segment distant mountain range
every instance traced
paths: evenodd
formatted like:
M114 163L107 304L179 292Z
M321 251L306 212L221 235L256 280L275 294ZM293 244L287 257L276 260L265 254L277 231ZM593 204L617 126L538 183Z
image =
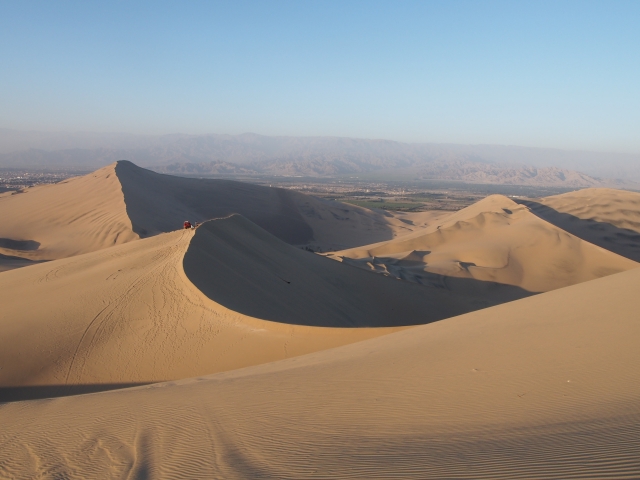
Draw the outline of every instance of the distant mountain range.
M175 163L153 169L162 173L191 176L256 175L322 177L355 174L378 173L378 177L386 173L398 179L460 181L465 183L510 185L559 186L580 188L587 187L599 187L636 188L640 187L636 182L595 178L579 172L553 167L545 167L539 168L526 166L520 167L459 160L437 160L424 164L418 163L410 167L401 167L393 169L383 167L373 168L368 165L345 165L341 162L280 162L274 161L245 166L222 161L194 163Z
M182 135L142 136L122 134L62 134L0 130L0 168L60 168L90 170L124 158L159 172L186 175L220 176L229 175L259 175L325 177L360 174L392 175L396 179L420 179L458 181L477 183L571 187L575 188L601 186L640 189L640 155L586 152L496 145L413 144L384 140L374 140L331 137L272 137L253 134L231 135Z

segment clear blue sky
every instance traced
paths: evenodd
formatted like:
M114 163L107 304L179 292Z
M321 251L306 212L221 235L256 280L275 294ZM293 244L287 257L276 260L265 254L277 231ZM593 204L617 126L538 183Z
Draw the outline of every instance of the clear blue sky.
M0 128L145 133L259 133L269 135L328 135L390 139L414 142L491 143L631 152L640 152L640 1L422 1L292 1L164 2L106 1L1 1L0 5Z

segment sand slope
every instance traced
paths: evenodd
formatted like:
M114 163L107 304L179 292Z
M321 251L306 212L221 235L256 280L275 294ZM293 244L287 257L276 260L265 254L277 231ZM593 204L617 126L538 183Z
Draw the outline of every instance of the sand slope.
M442 223L395 240L333 253L331 257L361 268L422 284L436 286L473 297L478 296L493 304L590 280L637 267L639 264L586 242L538 218L526 208L501 195L493 195L444 219Z
M330 327L379 327L422 324L476 309L462 298L456 297L445 291L425 288L417 285L404 285L391 279L383 282L375 275L342 265L315 254L294 248L278 240L243 217L236 215L225 219L208 222L198 229L184 258L184 270L188 278L208 297L230 309L248 315L277 322Z
M140 168L129 162L118 162L115 168L121 181L128 212L136 232L143 236L170 231L187 219L199 221L227 216L233 213L239 213L272 234L290 244L313 244L325 249L348 245L353 246L371 242L371 239L389 239L400 233L408 233L419 227L421 216L408 214L374 211L353 205L323 200L291 190L261 186L236 181L183 178L159 174Z
M112 166L106 167L86 176L73 178L54 185L44 185L24 189L22 193L7 193L0 195L0 254L32 260L48 260L67 257L97 250L131 241L140 238L132 229L132 224L126 213L120 182Z
M293 191L224 180L201 180L162 175L138 167L128 161L120 161L82 177L76 177L54 185L47 185L24 189L22 193L0 195L0 271L27 265L32 261L50 260L68 257L179 229L185 220L201 221L240 213L280 239L293 244L310 244L322 250L337 249L393 238L400 234L413 231L427 223L425 215L380 212L338 202L325 201Z
M363 342L284 361L201 378L118 391L46 401L20 402L0 406L0 476L15 478L51 477L172 478L443 478L639 478L640 469L640 351L637 347L640 269L630 271L447 320L413 328Z
M52 260L94 251L133 240L179 229L185 220L202 221L240 213L284 241L294 244L311 244L322 249L348 247L392 238L399 233L412 231L420 226L420 216L414 216L417 221L407 220L412 215L378 212L351 205L321 200L293 191L232 181L189 179L158 174L138 167L128 161L119 161L84 177L76 177L54 185L47 185L24 189L23 193L0 195L0 258L0 268L9 269L24 264L3 257L16 257L28 260Z
M0 272L6 271L14 269L32 265L38 262L23 258L11 255L6 255L0 254Z
M534 200L519 200L530 208L532 212L549 222L579 237L599 246L636 261L640 261L640 193L627 191L602 188L592 188Z
M0 387L137 383L182 378L263 363L389 333L389 328L343 328L348 327L390 327L426 323L475 309L447 292L409 285L343 265L286 244L238 215L205 223L194 232L182 230L75 257L3 273L0 279ZM5 400L13 392L5 391Z

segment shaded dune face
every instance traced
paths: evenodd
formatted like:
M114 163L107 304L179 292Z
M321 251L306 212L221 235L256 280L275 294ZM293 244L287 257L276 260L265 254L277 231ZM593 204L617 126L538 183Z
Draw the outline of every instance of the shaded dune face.
M184 259L184 273L201 292L215 302L245 315L288 324L339 327L378 327L423 324L475 309L463 298L454 296L443 290L423 288L417 285L403 283L344 266L325 258L290 246L273 237L239 214L228 218L207 222L198 228Z
M445 291L434 290L361 271L288 245L238 214L227 218L206 222L195 230L180 230L81 255L0 274L0 401L65 395L201 375L259 364L351 343L389 333L404 326L427 323L470 311L478 307Z
M30 251L38 250L40 243L32 240L14 240L6 238L0 238L0 248L4 248L13 250Z
M329 256L354 266L424 285L441 286L459 294L481 297L494 304L595 279L637 267L638 263L595 246L533 215L527 208L499 195L494 195L454 214L438 226L388 242L337 252Z
M582 239L640 263L640 193L618 190L596 188L582 190L535 200L518 200L518 202L529 207L534 214Z
M640 270L636 269L535 297L335 349L237 371L109 393L40 402L23 402L0 406L0 472L7 477L35 478L55 475L62 478L112 477L121 478L417 478L506 478L511 479L636 478L640 477L640 352L637 348Z
M175 230L186 220L201 222L234 214L240 214L284 242L295 245L313 245L320 250L337 249L390 239L399 234L413 231L420 226L406 219L409 215L374 211L352 205L320 199L290 190L263 186L229 180L184 178L159 174L136 166L130 162L120 161L115 164L115 171L121 183L128 216L131 220L135 232L142 237Z
M640 321L640 270L633 261L597 247L541 219L503 196L493 196L396 241L392 214L384 221L370 212L307 199L292 192L228 182L173 179L123 163L61 185L33 189L14 197L0 197L0 206L27 214L38 205L43 209L36 222L0 227L0 260L19 262L45 255L77 255L0 274L0 478L631 478L640 478ZM556 212L563 208L573 216L635 232L634 203L603 200L608 205L590 210L578 194L574 204L553 204ZM362 227L363 236L385 241L340 252L341 264L290 245L310 238L339 243L354 226ZM247 212L204 222L198 229L161 232L196 216L221 216L232 210ZM540 295L469 313L484 306L533 294ZM69 395L44 401L2 402ZM635 236L611 244L630 247ZM73 195L82 191L81 209Z
M38 262L12 255L8 255L0 254L0 272L7 271L15 269L36 264Z
M127 161L120 161L82 177L75 177L53 185L44 185L24 189L20 195L0 194L0 271L30 264L35 261L53 260L96 251L135 240L180 229L185 220L200 222L239 213L285 242L297 245L310 245L316 250L341 249L392 238L399 233L409 232L420 227L406 214L392 214L320 199L289 190L224 180L190 179L158 174L138 167ZM24 260L14 261L13 256Z
M129 162L120 161L116 164L115 170L121 183L128 215L131 220L134 231L142 237L149 236L177 229L186 218L192 221L200 221L227 216L233 213L239 213L287 243L302 244L309 242L313 237L313 231L296 208L291 192L285 190L259 186L234 181L191 179L158 174L138 167Z
M188 377L240 368L334 347L389 333L398 329L388 328L337 329L282 324L244 315L212 301L201 293L185 275L182 266L184 256L194 235L193 230L181 230L76 257L58 260L3 273L0 280L0 402L34 398L69 395ZM349 291L344 291L340 299L321 297L319 301L338 308L346 303ZM306 253L287 245L255 226L253 227L274 241L302 254ZM236 290L237 298L249 298L254 292L250 290ZM254 273L249 269L238 274L250 276ZM303 318L305 310L297 310L298 316ZM213 271L213 275L224 275L222 271Z

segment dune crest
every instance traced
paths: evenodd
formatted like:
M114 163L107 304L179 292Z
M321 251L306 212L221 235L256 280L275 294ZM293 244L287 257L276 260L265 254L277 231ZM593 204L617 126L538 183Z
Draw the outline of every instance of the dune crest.
M373 211L360 207L319 199L289 190L224 180L184 178L159 174L139 167L127 161L119 161L86 176L73 178L54 185L46 185L27 188L20 193L0 194L0 271L28 264L32 261L52 260L95 251L139 239L179 229L185 220L203 221L239 213L287 243L299 245L312 245L321 250L345 248L388 239L421 228L426 216ZM19 247L25 242L36 247L27 249Z
M7 193L0 195L0 211L2 218L0 225L0 254L31 260L49 260L68 257L98 250L128 242L140 238L133 230L131 222L126 212L122 189L112 164L86 176L72 178L53 185L43 185L24 189L22 193Z
M586 234L629 254L635 241L636 198L609 191L585 205L585 193L525 206L497 194L449 216L401 216L322 201L290 191L233 182L174 178L149 172L128 162L119 162L87 176L0 197L0 212L15 215L0 229L0 265L33 264L0 275L0 478L544 478L640 478L640 328L639 263L585 241ZM355 244L365 238L375 243L338 252L337 262L294 246ZM554 218L585 234L582 239L539 217L552 211ZM210 219L194 230L172 230L184 220Z
M602 188L591 188L535 200L521 200L520 202L530 207L531 211L545 220L587 241L635 261L640 261L640 193L621 190Z
M200 221L229 216L237 212L273 235L289 244L300 245L312 244L323 250L359 245L378 239L388 239L420 229L430 218L422 214L391 213L371 210L353 205L321 199L291 190L263 186L229 180L184 178L160 174L138 167L130 162L122 161L116 164L115 169L121 180L128 214L132 220L135 231L143 237L173 230L186 218Z
M358 267L420 284L438 286L457 292L483 296L487 301L496 303L587 281L638 267L640 264L588 243L546 222L529 212L528 208L500 195L493 195L444 219L442 224L391 241L333 253L327 256Z
M449 292L402 284L393 280L384 281L378 276L344 266L318 255L295 248L277 239L239 214L224 219L207 222L198 228L184 259L184 267L187 277L209 298L232 310L255 317L283 323L331 327L382 327L424 324L476 309L462 298L453 296Z
M26 477L53 473L68 478L93 476L185 478L325 478L329 477L388 478L637 478L640 474L640 374L636 366L640 360L637 286L640 281L639 268L575 286L328 351L211 376L99 394L0 406L3 428L0 434L1 476Z
M83 255L4 273L0 277L0 302L3 306L0 328L0 384L1 388L51 385L68 386L80 385L141 383L183 378L273 361L389 333L396 327L426 323L473 310L478 308L446 292L434 291L350 268L284 243L239 215L208 222L195 230L181 230Z

